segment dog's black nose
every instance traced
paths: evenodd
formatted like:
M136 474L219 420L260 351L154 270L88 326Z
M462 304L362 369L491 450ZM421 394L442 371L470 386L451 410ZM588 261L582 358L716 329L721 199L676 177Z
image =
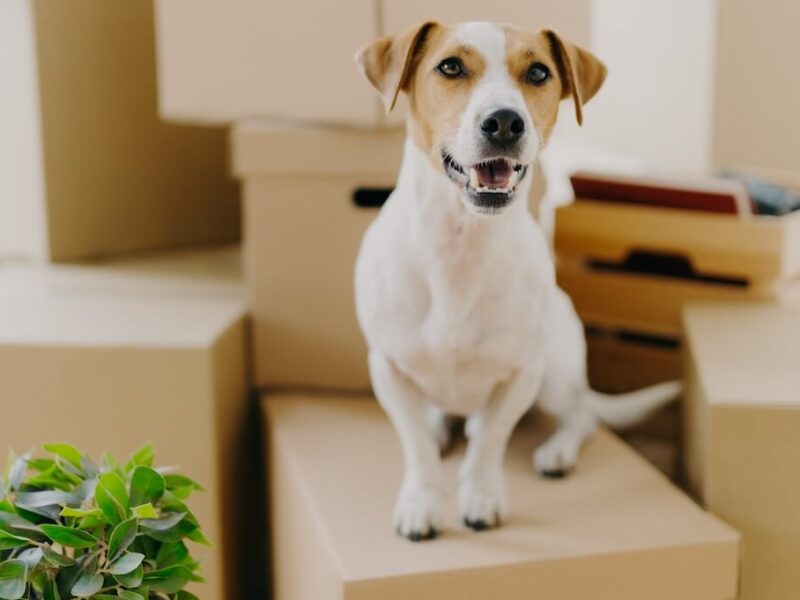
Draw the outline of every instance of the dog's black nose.
M508 146L518 141L524 132L525 128L525 123L520 114L510 109L500 109L488 115L481 124L481 130L485 138L494 143L501 146Z

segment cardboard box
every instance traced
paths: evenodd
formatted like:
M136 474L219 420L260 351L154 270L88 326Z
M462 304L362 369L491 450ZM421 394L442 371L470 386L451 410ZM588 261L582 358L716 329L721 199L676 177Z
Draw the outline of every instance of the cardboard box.
M667 338L653 338L645 336L624 335L590 328L587 332L587 362L589 381L592 388L605 393L616 394L628 392L661 382L683 378L683 363L680 341ZM658 440L677 441L680 433L680 402L676 402L654 413L648 420L635 428L634 432Z
M240 284L226 265L236 262L236 249L145 259L114 265L92 267L0 264L0 455L12 448L20 453L47 442L70 442L96 455L106 449L123 458L149 441L153 443L159 465L179 465L182 471L203 484L209 491L192 496L191 505L214 547L195 547L207 583L193 587L196 594L209 600L239 597L237 533L242 471L247 457L241 456L242 434L247 418L248 385L246 368L244 311Z
M544 437L542 424L525 423L513 437L505 465L512 508L508 521L498 530L475 533L465 529L456 513L455 502L449 502L445 531L434 542L413 544L393 533L390 518L403 467L399 445L387 418L372 398L317 398L300 394L267 395L264 402L268 445L275 600L450 598L465 600L492 598L514 599L531 598L639 600L654 597L679 600L735 597L737 590L739 534L702 510L611 434L602 430L587 444L577 471L569 478L557 481L535 477L530 461L531 451ZM444 460L451 499L462 449Z
M710 510L743 533L741 597L748 600L795 598L800 587L800 573L796 568L800 542L800 522L797 518L797 508L800 503L800 481L798 477L800 450L800 372L797 363L797 351L800 338L800 311L763 304L739 304L692 305L686 310L685 321L689 368L686 398L685 466L691 488Z
M800 302L800 213L780 217L758 216L747 219L727 215L618 204L580 199L571 205L558 210L554 245L559 258L558 282L572 298L578 312L586 323L600 327L679 337L681 331L681 309L689 301L719 301L766 298L789 304Z
M0 256L21 257L67 261L146 250L238 239L240 222L237 186L226 174L226 140L224 130L163 124L157 114L153 8L151 1L87 0L78 3L47 0L6 0L0 7L0 71L8 74L0 101L0 242Z
M370 389L365 343L356 321L353 276L355 263L363 234L395 183L400 165L405 134L401 129L369 130L338 128L282 128L253 122L238 125L233 132L233 170L242 179L245 212L244 247L254 346L254 373L259 386L291 386L361 390ZM530 198L532 209L543 192L540 176Z
M589 36L589 0L572 1L568 7L558 0L544 0L534 3L517 0L501 0L490 5L476 0L449 0L437 2L377 0L342 0L336 3L303 1L277 4L263 0L156 0L159 74L159 102L161 114L167 119L186 122L229 123L248 118L275 118L320 123L370 126L403 123L402 109L388 118L379 100L357 70L353 58L357 50L378 37L401 32L426 19L439 19L445 22L479 20L510 22L533 29L555 24L574 41L587 44Z

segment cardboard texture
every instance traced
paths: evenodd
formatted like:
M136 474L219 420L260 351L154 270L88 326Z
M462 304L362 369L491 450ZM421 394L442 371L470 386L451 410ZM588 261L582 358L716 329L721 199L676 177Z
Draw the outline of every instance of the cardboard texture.
M343 0L339 2L300 2L277 4L260 0L234 0L223 3L213 0L156 0L159 76L159 103L161 115L170 120L206 123L230 123L249 118L272 118L319 123L371 126L403 123L403 109L387 116L379 100L358 71L353 60L356 51L378 37L401 32L426 19L440 19L444 22L479 20L507 22L534 29L555 23L576 42L585 44L589 36L589 0L572 1L568 8L559 0L543 0L533 4L519 0L500 0L490 5L478 1L402 2L391 0Z
M800 547L800 522L797 518L797 508L800 503L800 485L797 475L800 449L800 371L797 367L797 351L800 338L800 311L763 304L698 304L686 308L685 322L689 364L686 397L685 451L686 469L691 488L712 512L741 531L743 538L741 597L746 600L795 598L800 585L797 558Z
M491 598L515 599L532 597L574 599L733 598L737 592L738 534L697 506L611 434L602 430L587 444L578 470L569 478L558 481L538 479L532 472L530 453L543 438L541 423L526 422L513 438L505 467L513 511L502 528L477 534L465 529L458 520L454 500L448 503L447 524L441 537L431 543L413 544L392 533L391 514L403 467L400 450L393 429L373 398L315 397L298 394L266 395L265 400L270 485L273 565L276 600L450 598L465 600ZM445 459L449 493L452 499L461 449Z
M14 128L4 142L10 144L9 158L15 165L13 175L0 183L0 204L10 204L0 211L13 217L12 226L37 230L13 237L19 241L5 250L8 255L64 261L185 245L238 239L240 222L237 187L226 174L225 131L169 125L158 120L157 103L153 3L122 0L91 0L83 1L31 0L24 9L32 12L28 42L17 58L21 69L32 70L29 104L37 107L24 128Z
M239 597L238 560L236 506L243 458L239 451L246 412L249 385L246 372L244 311L240 284L227 266L236 263L236 249L209 252L128 261L119 266L0 266L0 415L0 453L12 448L20 453L49 441L68 442L97 455L104 449L123 457L150 441L154 445L159 465L177 465L209 490L193 496L190 503L214 547L193 546L202 562L206 584L192 586L195 593L207 600Z
M238 125L233 132L233 171L243 182L245 214L244 246L249 302L251 311L256 383L261 386L294 386L368 391L370 384L366 360L366 347L356 321L353 282L354 267L363 234L379 208L357 206L354 193L359 190L391 192L399 170L405 133L400 129L366 130L339 128L285 128L251 122ZM531 193L530 205L534 209L544 189L540 182Z
M578 312L586 323L600 327L676 337L681 334L681 309L689 301L720 301L767 298L787 304L797 304L800 296L800 213L781 217L758 216L743 220L734 216L580 200L557 211L555 246L559 259L558 282L572 298ZM626 261L635 260L644 258L652 272L634 272Z
M680 343L676 340L651 339L640 337L627 337L597 330L588 330L587 335L587 362L589 381L592 388L605 393L615 394L628 392L661 382L683 378L683 363ZM631 434L655 441L665 441L677 443L680 431L680 403L676 402L656 412L644 422L634 428Z

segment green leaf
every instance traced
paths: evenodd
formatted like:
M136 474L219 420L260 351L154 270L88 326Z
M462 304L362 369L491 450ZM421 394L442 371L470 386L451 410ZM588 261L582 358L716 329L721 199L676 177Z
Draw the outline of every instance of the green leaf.
M40 541L45 539L45 535L41 528L19 515L5 511L0 511L0 530L11 535L23 537L34 540Z
M180 591L191 579L192 574L190 570L181 564L148 572L144 575L144 583L149 586L152 591L167 593L174 593Z
M32 453L28 452L20 457L15 458L12 462L8 475L8 485L12 490L17 491L22 483L23 478L27 467L27 462L31 459Z
M199 600L199 598L195 595L189 592L185 591L180 591L177 595L175 599L176 600Z
M109 538L108 547L108 559L113 562L128 548L135 539L138 532L138 520L134 517L122 522L114 528Z
M76 448L69 444L46 444L42 447L47 451L66 460L80 471L82 468L82 453Z
M2 531L0 531L0 551L5 550L22 547L29 544L30 540L24 537L15 535Z
M205 488L195 481L183 475L177 474L169 474L164 476L167 488L170 490L187 487L199 491L205 491Z
M89 548L94 546L98 543L98 539L88 532L63 526L48 524L43 524L41 527L42 531L53 541L67 547L76 548Z
M199 527L195 527L195 529L188 534L187 538L199 544L204 545L210 547L214 545L208 540L203 532Z
M115 472L110 472L100 476L95 492L95 498L98 505L106 518L112 525L116 525L127 518L130 507L130 501L122 478Z
M67 492L55 490L44 490L46 491L23 492L19 492L17 496L17 505L30 510L37 508L59 505L80 504L80 498L73 494Z
M61 600L61 596L57 586L54 580L50 579L45 583L44 588L44 600Z
M173 528L178 524L186 517L186 513L169 513L158 519L147 519L142 521L141 524L142 528L154 531L165 531Z
M29 548L21 552L17 557L17 558L25 563L28 571L33 571L42 559L43 557L43 550L39 547L32 548Z
M89 597L98 592L103 586L104 577L100 574L92 573L83 573L78 579L71 589L72 595L79 597Z
M49 545L46 544L41 546L45 560L54 566L59 567L68 567L75 564L75 560L56 551Z
M65 517L77 517L79 518L91 516L101 516L102 512L99 508L87 509L86 510L69 507L65 507L60 511L60 516Z
M126 466L126 470L131 470L138 466L152 467L154 458L154 452L151 444L147 444L147 445L135 452L131 457Z
M130 552L125 554L124 554L117 560L111 564L109 570L112 575L125 575L132 572L141 564L145 557L145 554Z
M156 561L160 568L180 564L184 564L190 557L187 546L181 541L176 543L163 543L159 549L156 557Z
M141 505L147 503L156 504L163 494L166 486L164 477L150 467L144 466L139 466L134 471L131 480L131 488L130 501L132 505Z
M114 579L120 584L129 588L135 588L141 585L144 577L144 570L142 565L140 565L130 573L118 575L113 575Z
M27 571L26 564L21 560L10 560L0 564L0 599L7 600L16 600L22 597L25 592Z
M137 506L134 506L132 509L134 516L141 519L157 519L159 515L151 503L148 503Z
M133 591L129 590L118 590L118 597L127 600L145 600L145 597Z

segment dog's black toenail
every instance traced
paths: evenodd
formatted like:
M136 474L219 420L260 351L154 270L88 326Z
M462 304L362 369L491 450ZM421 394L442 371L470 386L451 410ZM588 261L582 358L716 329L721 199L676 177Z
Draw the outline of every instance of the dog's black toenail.
M431 528L425 532L414 531L408 534L408 539L413 542L425 541L433 539L437 536L438 532L435 528Z
M569 469L548 469L540 471L540 475L543 477L553 479L561 479L565 477L569 474Z
M465 525L475 531L483 531L490 528L489 524L483 519L472 520L466 517L464 520Z

